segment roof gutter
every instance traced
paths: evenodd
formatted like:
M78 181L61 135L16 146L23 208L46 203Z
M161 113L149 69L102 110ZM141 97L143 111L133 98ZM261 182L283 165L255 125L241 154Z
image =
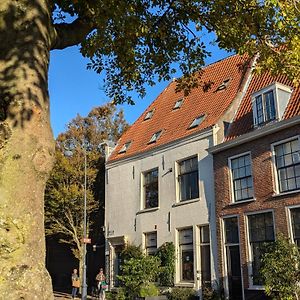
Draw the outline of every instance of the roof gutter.
M220 152L237 146L257 139L274 133L287 128L300 124L300 116L295 116L295 117L285 120L281 120L283 121L273 123L257 129L248 133L242 135L234 139L215 146L208 149L209 153L214 154L218 153Z

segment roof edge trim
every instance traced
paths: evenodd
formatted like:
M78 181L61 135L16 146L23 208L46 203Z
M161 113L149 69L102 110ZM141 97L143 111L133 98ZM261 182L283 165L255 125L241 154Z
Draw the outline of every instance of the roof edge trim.
M295 116L295 117L285 120L280 121L270 125L259 128L248 133L246 133L234 139L220 144L215 146L208 149L208 153L215 154L220 152L237 146L254 140L259 138L276 132L293 126L296 125L300 124L300 116Z
M140 152L124 158L120 158L109 161L106 164L107 167L112 167L117 165L121 163L126 163L133 160L140 158L149 154L150 153L158 152L163 150L175 144L182 143L186 143L190 142L190 141L198 138L201 139L205 138L208 136L213 135L213 131L214 125L213 125L201 131L196 132L187 136L177 139L168 143L163 144L145 151Z

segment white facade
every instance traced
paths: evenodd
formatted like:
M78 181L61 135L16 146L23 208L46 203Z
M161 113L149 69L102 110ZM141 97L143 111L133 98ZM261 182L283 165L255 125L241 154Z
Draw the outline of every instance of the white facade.
M122 244L127 242L131 244L145 246L145 233L157 232L157 248L166 242L173 242L176 248L176 275L174 279L175 285L192 287L201 290L201 264L200 241L200 226L210 224L211 278L212 283L217 277L217 259L214 198L213 157L206 150L213 145L216 138L216 132L215 127L156 148L138 155L107 163L106 170L106 188L105 223L107 243L106 256L107 267L106 271L109 275L111 287L115 286L114 276L118 267L118 253ZM179 202L178 162L194 156L198 157L198 172L199 198ZM179 229L193 227L193 240L194 280L181 280L180 271L180 256L178 234ZM158 167L158 208L143 209L143 174L147 171Z

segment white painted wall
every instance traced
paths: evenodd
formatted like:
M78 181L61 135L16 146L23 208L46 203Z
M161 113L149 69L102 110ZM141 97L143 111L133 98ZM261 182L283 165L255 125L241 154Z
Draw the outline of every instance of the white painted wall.
M195 282L191 286L198 288L200 283L196 279L197 270L200 266L199 231L197 226L210 223L211 234L212 264L212 280L216 278L217 255L215 221L213 166L212 156L206 150L213 145L213 129L172 144L137 157L107 164L107 172L105 214L106 231L108 240L113 237L126 236L129 243L143 246L143 233L157 230L157 239L158 247L169 240L177 244L177 229L193 226L194 232L194 240ZM177 181L176 176L176 162L198 154L199 174L199 187L200 199L178 203L176 196ZM142 205L141 184L142 173L158 166L159 171L159 209L141 210ZM179 271L177 269L176 284L180 284L179 279ZM171 222L169 232L168 219L169 213ZM172 167L172 172L168 171Z

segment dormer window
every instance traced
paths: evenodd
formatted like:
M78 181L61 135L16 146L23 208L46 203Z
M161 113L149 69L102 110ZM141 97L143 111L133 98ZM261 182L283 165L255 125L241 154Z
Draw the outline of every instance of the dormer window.
M200 125L204 119L204 115L199 115L201 116L196 117L191 124L190 123L189 129L194 128Z
M148 111L145 116L144 119L144 120L148 120L151 119L154 113L154 109L153 109L149 111Z
M230 82L231 78L228 78L226 79L218 86L217 91L219 91L223 90L227 88Z
M148 143L148 144L155 143L158 139L160 136L162 132L162 130L159 131L153 134L151 138Z
M290 87L283 85L279 83L273 83L273 84L257 92L252 95L252 99L253 119L255 127L259 126L274 120L280 119L282 118L287 105L291 95L292 91Z
M121 154L121 153L125 153L127 151L131 144L131 141L130 141L126 143L125 143L121 149L120 149L118 153Z
M183 98L182 98L178 100L177 100L173 108L174 110L177 109L178 109L182 106L183 102Z

